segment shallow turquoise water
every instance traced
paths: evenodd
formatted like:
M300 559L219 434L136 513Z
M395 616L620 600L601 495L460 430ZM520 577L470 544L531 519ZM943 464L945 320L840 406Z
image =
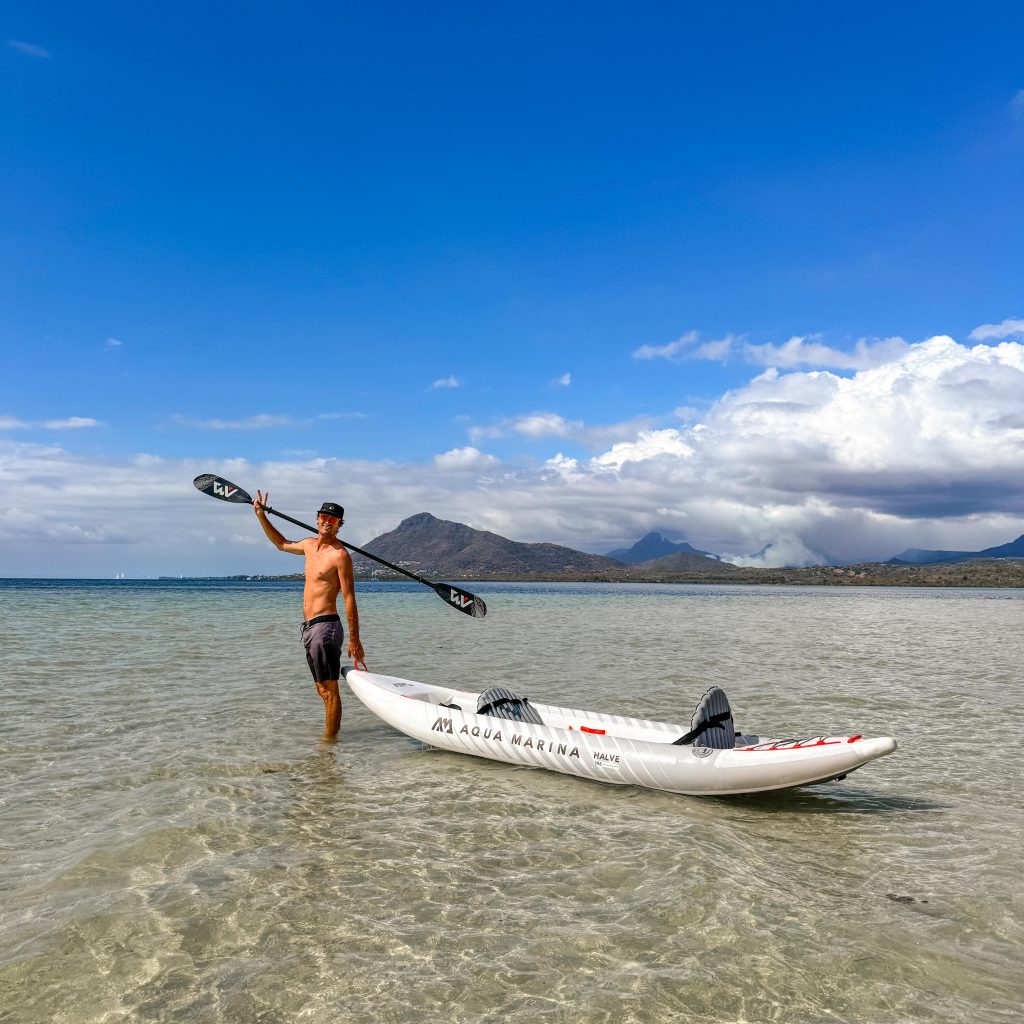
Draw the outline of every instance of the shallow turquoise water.
M540 700L665 719L685 719L709 682L725 686L742 727L778 736L850 731L898 736L902 749L842 782L777 796L708 801L595 783L421 748L379 722L348 694L340 745L321 744L322 713L298 643L298 584L45 584L0 584L0 1021L665 1021L1019 1021L1024 901L1017 865L1024 829L1017 736L1024 706L1024 596L1021 592L782 588L469 585L488 599L489 617L471 621L416 585L361 586L363 637L372 669L434 682L502 683Z

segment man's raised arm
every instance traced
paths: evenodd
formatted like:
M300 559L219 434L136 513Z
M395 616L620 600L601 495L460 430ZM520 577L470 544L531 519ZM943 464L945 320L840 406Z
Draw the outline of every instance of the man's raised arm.
M257 489L257 496L254 506L255 513L268 538L277 549L284 552L299 555L304 555L303 542L296 542L288 541L276 528L270 521L262 505L269 504L269 491L265 496Z

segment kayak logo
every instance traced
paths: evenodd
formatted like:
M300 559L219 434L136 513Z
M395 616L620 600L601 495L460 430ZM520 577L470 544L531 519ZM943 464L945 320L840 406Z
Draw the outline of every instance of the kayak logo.
M213 493L217 496L229 498L238 492L238 488L222 483L214 481L213 486Z
M712 752L712 748L708 747L695 747L691 747L691 751L694 757L699 758L705 758L711 756Z
M596 764L604 766L612 766L621 764L621 757L617 754L612 754L596 750L593 754L593 758Z
M450 591L450 603L462 609L468 608L473 602L473 598L463 594L453 588Z
M453 726L452 719L448 718L439 718L432 725L431 730L451 734L453 733Z

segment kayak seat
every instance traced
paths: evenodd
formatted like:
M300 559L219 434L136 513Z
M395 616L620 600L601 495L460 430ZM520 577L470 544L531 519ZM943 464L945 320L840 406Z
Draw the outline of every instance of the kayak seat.
M707 690L696 707L691 722L691 729L681 737L674 741L673 745L689 745L719 749L732 749L736 742L736 732L728 699L721 688L714 686Z
M476 713L503 719L542 725L543 721L534 707L529 703L528 699L502 687L492 687L481 693L478 698Z

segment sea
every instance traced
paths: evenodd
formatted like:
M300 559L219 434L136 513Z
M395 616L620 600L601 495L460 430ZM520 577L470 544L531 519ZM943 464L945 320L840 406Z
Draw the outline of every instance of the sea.
M849 1022L853 1024L1020 1022L1024 1017L1024 757L1024 590L464 583L488 602L487 618L469 619L417 584L359 583L358 598L367 663L378 672L472 689L502 684L537 701L682 722L710 684L726 689L740 728L776 738L855 733L896 736L900 750L837 782L771 795L703 799L606 784L426 748L373 717L345 688L341 741L323 742L323 713L300 647L301 591L297 582L0 580L0 1022L235 1022L239 1024L485 1022Z

